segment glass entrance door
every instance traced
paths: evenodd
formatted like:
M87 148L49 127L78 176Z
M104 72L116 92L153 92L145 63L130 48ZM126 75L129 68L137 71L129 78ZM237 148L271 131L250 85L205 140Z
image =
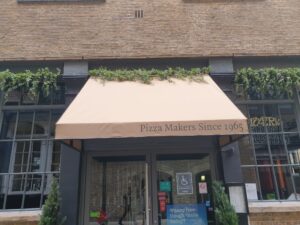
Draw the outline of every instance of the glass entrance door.
M148 200L148 186L147 165L145 162L145 157L138 157L133 156L129 157L95 157L91 159L90 172L90 184L88 212L88 225L149 225L149 211L146 207Z
M116 157L98 156L91 157L88 163L88 179L86 209L84 225L204 225L213 224L213 211L212 204L211 183L210 162L208 154L162 155L158 153L145 153L145 156L120 156Z
M211 181L209 157L206 153L202 155L161 155L156 157L157 161L156 163L157 179L156 178L157 186L157 225L207 225L213 216L211 202L212 204L211 193Z

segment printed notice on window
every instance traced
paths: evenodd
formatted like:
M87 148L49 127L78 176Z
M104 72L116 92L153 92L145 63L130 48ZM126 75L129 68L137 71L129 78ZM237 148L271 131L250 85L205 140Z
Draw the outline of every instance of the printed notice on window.
M250 200L258 200L257 190L256 183L246 183L245 185L246 189L247 199Z

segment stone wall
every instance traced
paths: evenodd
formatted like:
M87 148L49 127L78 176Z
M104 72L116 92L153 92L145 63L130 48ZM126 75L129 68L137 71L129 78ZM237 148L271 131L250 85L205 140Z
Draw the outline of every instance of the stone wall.
M279 202L249 202L249 209L250 213L249 215L250 225L300 225L300 202L295 201L293 202L281 202L277 201Z
M125 58L192 57L203 57L243 55L257 56L262 55L300 55L300 0L162 0L99 0L76 2L35 2L19 3L15 0L0 0L0 61L7 60L77 59ZM143 10L143 18L135 18L136 10Z
M37 225L39 220L39 216L41 212L38 210L36 211L24 211L6 212L0 212L0 224L3 225Z
M271 212L269 213L250 213L249 220L250 218L250 225L300 225L300 212Z

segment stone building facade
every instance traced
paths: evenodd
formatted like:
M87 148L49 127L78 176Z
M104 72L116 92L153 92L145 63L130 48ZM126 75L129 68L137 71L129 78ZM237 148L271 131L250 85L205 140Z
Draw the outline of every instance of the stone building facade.
M291 129L279 128L281 137L274 137L287 153L286 161L290 161L286 165L280 156L272 156L273 142L269 130L259 136L265 135L266 139L259 139L255 133L238 140L240 168L243 174L243 184L257 184L257 199L247 199L247 215L241 219L240 224L262 225L300 225L300 198L295 196L300 193L300 149L299 135L300 101L298 89L293 99L242 101L235 96L233 84L234 75L239 69L247 67L259 68L274 67L281 68L300 67L300 0L168 0L164 1L154 0L0 0L0 72L9 69L15 72L47 67L54 70L58 68L63 72L62 88L48 100L28 102L20 92L5 99L2 95L0 110L0 224L8 225L17 224L37 224L39 211L49 191L49 184L53 176L60 176L63 199L62 212L68 216L68 225L84 225L98 223L94 213L103 202L103 198L121 205L130 200L135 207L131 212L131 218L135 217L136 223L144 221L146 183L153 181L142 178L141 173L151 173L152 178L158 176L161 182L171 182L170 190L175 191L159 198L168 198L167 202L180 201L181 196L175 194L176 184L176 173L188 170L185 164L177 163L178 158L172 156L164 167L158 163L166 157L152 159L157 165L159 176L148 170L143 164L110 166L109 178L121 176L118 180L128 186L114 186L113 180L107 178L105 190L115 190L103 197L103 176L92 179L88 173L96 175L104 171L102 158L118 155L118 149L129 150L125 146L131 146L133 153L139 147L149 154L148 146L153 146L156 150L161 148L163 153L168 153L167 145L189 152L189 144L205 148L195 162L189 162L190 166L208 156L210 161L203 164L210 169L194 166L192 170L198 180L203 176L207 179L225 179L222 162L221 152L223 140L213 137L199 140L190 137L166 140L160 139L116 140L68 141L70 142L54 141L54 124L78 94L86 81L89 70L101 66L112 68L124 68L211 67L211 76L222 90L249 119L258 116L252 112L264 111L263 115L268 116L266 111L273 113L282 121L289 120ZM258 166L258 162L265 162L265 158L253 156L263 148L269 149L272 163L273 190L268 190L268 182L262 182L271 172ZM18 136L18 128L27 123L43 126L44 133L36 133L33 127L26 136ZM186 202L203 201L203 196L193 193ZM17 170L17 162L22 159L28 162L21 165L26 169ZM108 203L107 210L126 214L123 208L111 209ZM193 160L190 155L196 153L191 150L182 160ZM181 165L183 169L168 172L177 165ZM284 173L276 171L282 164ZM95 209L86 212L85 205ZM157 224L154 219L150 219L150 225ZM106 148L113 153L107 157ZM95 166L89 169L88 160L92 160L90 164ZM114 199L115 192L123 193ZM205 196L204 201L209 202L210 196ZM153 184L152 189L160 189ZM212 219L208 224L215 224ZM134 190L140 194L133 195ZM167 217L162 213L161 218ZM296 159L291 163L291 158Z

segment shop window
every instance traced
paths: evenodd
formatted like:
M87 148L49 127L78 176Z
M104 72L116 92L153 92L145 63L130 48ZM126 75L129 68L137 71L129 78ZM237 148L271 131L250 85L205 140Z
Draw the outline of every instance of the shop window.
M278 102L273 100L269 102L265 101L256 101L248 101L240 105L244 113L248 118L250 135L239 140L242 169L246 186L248 189L247 193L249 201L258 200L300 200L300 176L299 172L300 164L300 141L299 130L297 126L297 113L293 102L278 100Z
M48 96L40 95L34 98L23 93L17 92L10 93L2 106L2 112L0 111L0 146L0 156L1 160L0 167L0 209L40 208L44 202L49 191L52 179L59 176L60 152L60 144L54 141L54 130L55 124L65 108L64 104L63 87L56 93L52 93Z

